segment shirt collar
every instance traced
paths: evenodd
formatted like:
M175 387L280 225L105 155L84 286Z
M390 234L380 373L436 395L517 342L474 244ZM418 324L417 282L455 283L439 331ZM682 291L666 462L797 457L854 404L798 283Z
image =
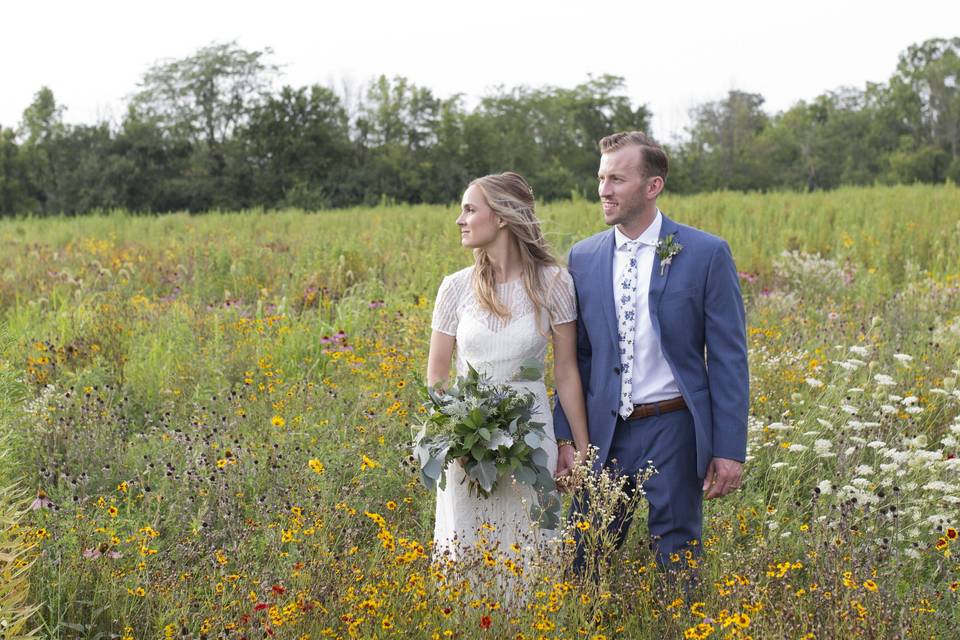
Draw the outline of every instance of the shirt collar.
M637 239L642 245L651 246L655 246L659 240L659 236L662 225L662 214L658 207L657 213L653 221L649 226ZM619 251L626 243L632 240L619 230L619 226L614 226L616 247Z

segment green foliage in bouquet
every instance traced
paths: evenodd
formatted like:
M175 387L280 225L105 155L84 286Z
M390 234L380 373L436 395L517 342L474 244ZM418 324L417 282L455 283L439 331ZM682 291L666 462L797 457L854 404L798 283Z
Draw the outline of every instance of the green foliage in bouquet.
M512 479L535 489L537 502L531 505L530 515L543 528L554 529L559 523L560 505L544 445L548 440L543 424L532 420L535 409L535 396L505 384L491 384L470 365L467 376L458 378L452 386L442 393L437 389L426 388L428 413L414 437L413 454L417 462L422 483L432 491L445 487L446 476L443 472L452 461L458 460L462 463L471 494L475 491L484 498L489 497L501 481ZM524 364L517 376L517 380L540 380L541 372L539 365L535 362Z

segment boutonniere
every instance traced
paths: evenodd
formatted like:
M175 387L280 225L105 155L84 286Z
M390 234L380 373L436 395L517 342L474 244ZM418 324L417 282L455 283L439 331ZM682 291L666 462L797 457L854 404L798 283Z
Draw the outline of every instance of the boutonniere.
M660 259L660 275L664 276L674 257L683 249L683 245L676 241L673 234L669 234L662 239L660 239L656 245L656 250L657 254Z

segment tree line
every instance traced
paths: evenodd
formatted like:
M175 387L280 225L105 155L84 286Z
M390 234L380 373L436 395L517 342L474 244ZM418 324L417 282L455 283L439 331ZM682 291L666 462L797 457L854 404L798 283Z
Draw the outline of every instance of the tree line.
M387 201L445 203L458 200L465 184L475 176L511 169L528 176L538 196L547 200L594 193L598 140L609 132L638 129L650 132L651 111L644 105L633 105L619 76L595 76L574 87L498 87L469 108L463 95L442 98L402 77L379 77L355 93L318 85L271 89L280 69L269 61L271 50L247 51L233 42L206 46L187 58L161 62L147 70L119 123L65 124L64 109L47 86L40 89L15 127L0 126L0 214L70 214L119 208L137 212L197 211L297 207L311 210ZM682 139L666 146L672 163L667 188L680 193L714 190L818 190L849 184L960 181L960 38L928 40L905 50L888 82L830 91L771 116L763 108L764 96L738 90L692 109L690 125Z

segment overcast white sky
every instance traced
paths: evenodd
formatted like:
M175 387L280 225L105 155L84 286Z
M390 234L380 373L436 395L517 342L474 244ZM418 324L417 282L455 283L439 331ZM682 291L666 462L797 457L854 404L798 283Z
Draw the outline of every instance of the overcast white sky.
M906 46L931 38L960 36L960 0L914 0L903 2L848 0L706 0L647 2L643 0L477 0L468 3L455 0L221 1L12 0L0 7L0 125L16 126L35 92L44 84L51 87L69 122L93 123L103 118L118 120L144 71L159 60L186 56L211 43L235 40L248 50L273 47L273 61L285 67L280 82L297 86L315 83L359 87L377 74L402 75L444 97L458 92L474 98L496 85L574 86L593 74L609 73L623 76L634 104L645 103L654 111L653 133L664 142L683 132L690 107L737 89L762 94L771 113L830 89L888 80Z

